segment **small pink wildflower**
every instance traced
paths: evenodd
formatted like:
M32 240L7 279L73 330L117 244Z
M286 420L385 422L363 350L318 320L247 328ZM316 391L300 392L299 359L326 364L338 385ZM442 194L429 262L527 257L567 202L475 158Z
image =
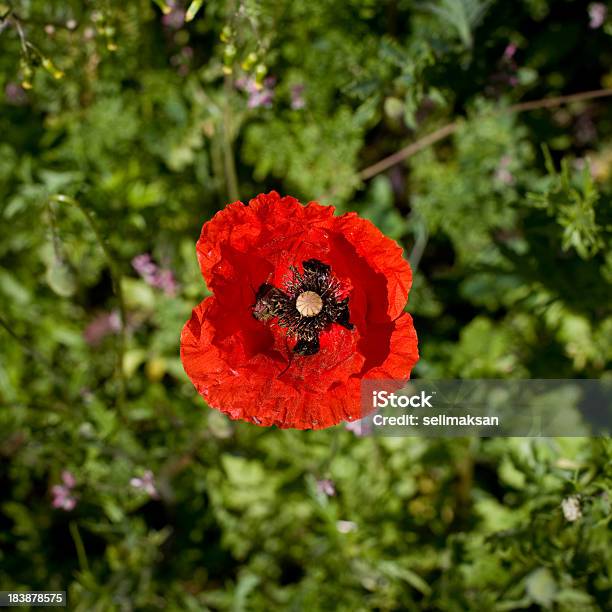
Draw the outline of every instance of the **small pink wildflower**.
M250 109L262 107L269 108L272 106L274 95L274 86L277 80L273 77L269 77L265 79L262 86L258 86L254 78L250 77L241 77L236 82L236 87L249 95L247 103L247 107Z
M96 346L107 336L111 334L116 334L120 329L120 320L119 313L115 311L98 314L87 326L83 332L84 339L90 346Z
M510 185L514 183L514 178L509 169L509 167L512 161L511 157L505 154L501 159L495 173L495 178L499 181L506 185Z
M69 471L67 470L63 470L61 474L61 478L65 486L69 488L70 489L74 488L76 485L76 479L74 475Z
M291 107L293 110L297 110L305 108L306 104L303 94L305 88L303 84L296 84L291 89Z
M174 276L171 270L161 268L155 264L149 254L144 253L137 256L132 259L132 265L137 273L150 285L163 290L168 295L172 296L176 294L177 286Z
M589 25L590 29L597 29L601 27L605 21L607 14L607 8L605 4L598 2L592 3L588 6L588 12L590 20Z
M149 495L152 499L157 499L159 496L155 483L153 472L150 470L145 470L142 477L135 477L130 480L131 486L135 488L143 491Z
M317 480L316 485L317 491L329 497L335 496L336 493L335 486L332 480L328 479L320 479L322 480Z
M72 494L72 490L76 485L76 479L72 473L67 470L63 470L61 476L63 484L53 486L51 490L53 498L52 505L55 508L61 509L65 511L72 511L76 506L77 502L76 497Z
M5 98L7 103L13 106L22 106L27 104L28 100L27 93L20 84L12 82L8 82L5 87Z
M517 50L517 45L513 43L509 43L506 47L503 54L504 58L510 59L513 58Z
M171 10L162 17L162 23L164 27L175 30L180 28L184 25L186 12L182 6L177 2L171 0L167 3Z

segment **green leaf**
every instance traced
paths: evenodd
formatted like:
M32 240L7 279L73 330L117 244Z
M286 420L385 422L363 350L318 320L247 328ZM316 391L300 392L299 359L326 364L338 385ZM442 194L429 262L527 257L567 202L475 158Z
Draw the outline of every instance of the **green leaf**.
M260 462L256 461L250 461L242 457L224 454L221 459L224 468L230 481L236 485L249 486L254 486L264 481L264 471Z
M123 371L128 378L134 375L139 366L146 360L147 352L143 349L136 348L128 350L124 355L123 362Z
M502 481L517 489L524 489L526 481L525 474L516 468L510 457L505 457L499 468L499 475Z
M169 14L172 10L165 0L153 0L154 2L160 9L164 15Z
M552 574L548 568L541 567L532 572L526 579L526 589L527 593L535 603L539 604L545 607L550 607L554 600L558 589L557 584Z
M249 572L245 572L240 575L234 594L234 600L232 604L232 612L243 612L249 609L247 603L249 594L257 587L261 580L257 575Z
M56 258L54 258L51 264L46 271L46 281L50 288L57 294L63 297L70 297L76 292L76 281L72 272L66 263Z
M112 522L116 523L120 523L124 518L124 513L121 507L112 499L106 498L103 503L103 508L105 513Z
M430 4L427 8L433 13L437 15L449 26L456 30L465 47L470 48L473 43L473 31L483 18L492 2L492 0L441 0L436 4Z
M382 561L379 566L381 570L388 576L397 578L402 580L424 595L429 595L431 592L431 588L423 578L413 571L393 561Z
M189 22L193 20L203 4L203 0L193 0L189 6L186 12L185 19L186 22Z

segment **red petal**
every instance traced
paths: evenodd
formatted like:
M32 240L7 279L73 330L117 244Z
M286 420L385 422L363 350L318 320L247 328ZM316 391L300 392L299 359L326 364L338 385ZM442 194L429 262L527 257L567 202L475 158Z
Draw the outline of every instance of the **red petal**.
M353 264L358 274L368 268L372 271L365 280L365 288L368 294L368 304L373 316L380 321L382 317L381 308L385 307L387 315L392 319L397 318L405 308L412 281L412 274L409 264L403 257L403 250L396 242L385 236L369 221L359 217L352 211L337 218L334 229L355 249L357 256ZM385 290L380 286L384 277ZM340 240L337 247L342 248L342 240Z
M281 198L275 191L251 199L248 206L240 202L234 202L215 214L211 220L204 224L196 248L199 264L205 280L210 288L218 265L223 261L226 251L231 251L248 254L259 250L271 257L275 262L280 260L282 251L294 251L303 239L303 234L319 225L327 223L333 214L333 207L326 207L314 203L305 207L300 204L298 200L289 196Z
M254 341L250 333L231 336L232 346L223 343L226 338L219 338L212 321L219 321L215 298L210 297L194 309L191 320L184 327L181 339L181 356L185 370L196 388L210 406L218 409L234 419L243 419L262 426L275 425L282 428L317 429L333 426L343 420L354 420L362 417L360 383L362 378L387 379L407 379L418 358L415 333L410 316L406 313L389 326L373 330L368 342L374 346L381 341L389 350L367 365L358 350L351 352L346 344L344 358L338 363L326 346L327 341L322 334L322 348L317 358L294 356L290 365L284 365L279 354L275 360L266 354L265 345L268 340L261 336L262 346L254 350L247 350L244 341ZM342 338L330 337L338 333L347 340L351 334L348 330L335 326L329 332L329 346L343 344Z
M363 378L406 379L418 358L416 334L410 316L403 312L411 282L411 271L397 244L386 237L369 222L352 213L337 217L332 216L335 209L312 202L303 207L297 200L271 192L252 199L247 206L237 201L216 214L203 228L197 244L198 259L205 279L215 294L194 309L191 320L184 327L181 339L181 355L186 372L208 403L235 419L244 419L257 424L299 428L321 428L361 417L360 382ZM350 301L352 331L335 324L320 335L320 352L313 356L297 356L291 350L295 340L287 340L286 331L253 319L252 312L256 291L264 281L281 287L289 267L313 257L330 264Z

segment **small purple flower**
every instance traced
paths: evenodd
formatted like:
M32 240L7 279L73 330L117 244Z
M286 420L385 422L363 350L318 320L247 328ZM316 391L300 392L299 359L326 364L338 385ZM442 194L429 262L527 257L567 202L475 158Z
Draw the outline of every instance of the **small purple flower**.
M65 511L71 511L76 507L77 501L76 497L72 495L72 490L76 485L76 479L72 473L67 470L63 470L61 476L63 484L59 485L54 485L51 490L53 498L52 505L55 508L61 509Z
M291 108L294 110L299 110L305 108L306 102L303 96L305 88L303 84L298 84L291 87Z
M94 346L98 345L105 337L111 334L115 334L119 331L121 326L119 314L116 310L111 312L101 313L92 320L87 326L83 332L84 339L89 345Z
M171 29L180 29L184 25L186 12L182 6L178 3L173 1L166 2L171 9L171 11L162 16L162 23L164 27Z
M152 499L157 499L159 496L155 483L153 472L150 470L145 470L142 477L135 477L130 480L131 486L135 488L143 491L149 495Z
M61 474L61 478L64 484L69 489L73 489L76 485L76 479L74 475L69 471L67 470L63 470Z
M5 88L5 98L7 103L14 106L21 106L26 105L28 101L27 94L23 87L17 83L9 82Z
M185 46L180 49L179 53L173 55L170 59L170 63L176 68L178 73L182 76L186 76L189 72L191 63L193 58L193 48L189 46Z
M247 107L250 109L262 107L269 108L272 106L274 97L274 87L277 80L273 77L268 77L264 80L263 85L258 86L255 80L251 77L242 77L236 81L236 87L241 90L246 92L248 95Z
M517 46L513 43L509 43L506 47L503 54L503 57L507 59L512 59L514 56L517 50Z
M336 493L335 486L332 480L328 479L322 479L316 481L316 487L318 492L325 495L329 497L335 496Z
M607 16L607 8L605 4L598 2L592 3L588 6L588 12L590 20L589 25L590 29L596 29L600 28L603 24Z
M495 172L495 178L506 185L510 185L514 183L514 178L509 169L512 159L510 156L506 155L501 158L497 168Z
M519 82L518 76L512 75L508 77L508 84L514 87L518 86Z
M160 289L162 289L166 295L172 296L176 294L177 290L177 285L174 276L171 270L165 269L161 269L158 274L156 286Z
M519 67L516 61L515 56L518 49L516 43L508 43L505 48L499 61L498 60L496 71L491 75L490 79L491 83L487 86L486 90L489 95L498 97L508 86L515 87L520 84L517 74Z
M132 265L137 273L144 279L146 283L152 286L163 290L168 295L172 296L176 294L177 286L174 276L171 270L161 268L155 264L149 254L145 253L134 257L132 260Z
M144 253L134 257L132 260L132 265L138 274L147 280L151 278L156 274L157 270L157 266L153 262L151 256L148 254Z

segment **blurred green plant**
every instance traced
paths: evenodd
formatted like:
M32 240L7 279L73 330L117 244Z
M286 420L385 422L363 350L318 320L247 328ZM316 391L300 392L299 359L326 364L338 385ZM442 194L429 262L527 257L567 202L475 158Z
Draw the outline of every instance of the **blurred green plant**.
M546 167L550 175L550 184L544 193L539 194L535 193L528 194L534 202L555 217L558 223L563 229L562 248L566 251L573 247L582 259L588 259L603 249L604 243L601 234L604 229L610 232L611 227L603 227L597 223L595 207L599 198L588 162L584 163L581 175L581 186L573 187L569 161L566 157L561 162L561 172L556 171L549 149L544 147Z
M612 363L611 108L594 97L515 107L519 102L611 86L608 25L592 28L586 5L578 0L502 2L327 1L86 2L30 0L0 3L0 485L0 585L4 588L67 589L74 610L609 610L612 594L610 524L612 447L608 439L544 439L429 440L363 438L341 428L321 432L269 431L231 421L205 406L183 373L178 353L180 331L194 304L207 295L193 248L202 224L227 202L274 188L304 200L319 199L343 212L355 209L403 246L416 271L408 309L414 314L422 358L414 374L423 377L605 377ZM410 152L381 167L375 163L409 146Z
M455 29L462 42L467 48L471 48L473 44L473 31L481 22L492 3L492 0L440 0L436 3L428 3L427 8L444 22L446 26Z

